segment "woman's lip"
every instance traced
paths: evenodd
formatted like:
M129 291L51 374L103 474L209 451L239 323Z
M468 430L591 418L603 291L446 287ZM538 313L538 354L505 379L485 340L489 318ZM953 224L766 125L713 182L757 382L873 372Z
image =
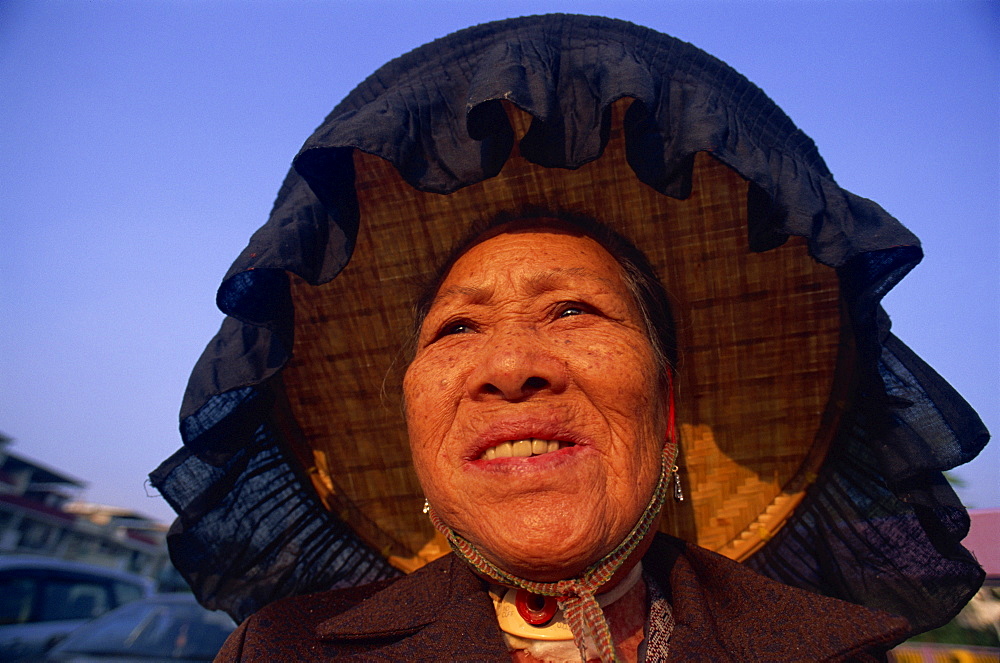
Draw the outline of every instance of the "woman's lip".
M499 473L504 476L510 477L515 475L534 474L538 472L550 472L567 465L582 455L586 456L590 449L582 446L567 446L556 451L535 456L498 458L488 460L483 457L466 462L466 467L477 471L491 473Z
M521 440L502 441L495 446L486 449L479 459L484 460L491 460L503 458L528 458L555 452L563 448L575 445L571 442L556 440L546 440L538 438L529 438Z
M481 460L486 450L497 446L505 442L533 439L566 443L572 446L587 445L590 441L587 436L574 429L562 418L544 417L529 417L507 418L495 420L477 434L473 442L463 455L466 461Z

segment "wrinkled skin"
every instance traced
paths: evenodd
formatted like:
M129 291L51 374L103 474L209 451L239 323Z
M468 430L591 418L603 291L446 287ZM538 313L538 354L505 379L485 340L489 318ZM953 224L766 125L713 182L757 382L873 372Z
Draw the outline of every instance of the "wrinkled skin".
M657 480L665 441L668 401L641 318L613 257L589 237L549 227L505 231L470 248L453 266L438 291L419 334L418 348L404 381L409 436L415 466L426 495L440 517L500 567L519 576L545 582L574 576L612 550L629 532L646 507ZM565 448L529 458L483 459L484 450L501 442L526 438L562 441Z

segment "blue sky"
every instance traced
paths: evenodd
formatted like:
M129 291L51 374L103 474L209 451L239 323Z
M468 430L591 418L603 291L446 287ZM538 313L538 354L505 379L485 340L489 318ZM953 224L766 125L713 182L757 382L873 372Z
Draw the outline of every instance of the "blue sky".
M1000 431L1000 227L1000 4L985 2L586 2L317 2L245 0L42 1L5 0L0 6L0 208L0 431L16 440L13 449L89 482L86 499L131 507L167 521L173 515L162 499L146 496L145 476L180 445L176 417L188 372L223 318L213 304L217 284L254 229L263 223L292 156L316 125L350 89L387 60L453 30L489 20L552 11L601 14L626 19L682 38L721 58L763 88L816 143L841 186L879 203L921 237L927 258L885 301L896 333L963 393L993 431ZM1000 507L1000 443L954 473L968 484L959 493L973 507Z

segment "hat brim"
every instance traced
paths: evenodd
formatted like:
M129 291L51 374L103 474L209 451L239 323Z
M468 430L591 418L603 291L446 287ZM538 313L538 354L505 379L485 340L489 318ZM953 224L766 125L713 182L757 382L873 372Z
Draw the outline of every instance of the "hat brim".
M445 195L417 191L385 160L357 151L353 162L361 225L351 262L332 282L314 287L296 278L291 288L296 320L293 357L282 373L286 394L312 454L299 460L312 472L321 495L367 542L397 557L415 557L435 535L420 507L424 498L411 465L401 398L401 380L413 303L419 291L474 222L501 212L514 213L532 207L586 214L611 225L646 251L671 295L678 324L679 356L677 399L681 473L690 499L668 505L661 529L736 559L744 559L778 530L816 476L849 395L851 361L837 361L852 345L849 326L842 323L837 272L812 260L799 237L767 252L752 252L747 233L748 182L704 152L694 158L691 193L684 201L664 196L634 178L626 162L622 120L630 99L614 103L609 139L601 157L575 169L547 169L527 161L515 150L499 175ZM518 139L527 132L531 116L507 107Z

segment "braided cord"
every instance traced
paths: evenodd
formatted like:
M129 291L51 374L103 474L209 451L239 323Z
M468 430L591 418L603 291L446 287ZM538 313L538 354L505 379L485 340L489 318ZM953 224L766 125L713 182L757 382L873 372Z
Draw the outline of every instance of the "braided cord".
M591 638L597 647L602 661L616 661L610 628L596 598L597 590L609 581L645 538L651 526L658 517L667 493L669 464L666 457L668 451L664 449L658 481L650 500L640 518L626 537L609 553L586 569L579 578L548 582L531 581L508 573L483 556L473 544L455 532L439 518L432 507L429 512L430 521L445 536L454 552L465 560L484 575L501 584L525 590L535 594L555 597L567 620L582 659L586 660L586 636Z

